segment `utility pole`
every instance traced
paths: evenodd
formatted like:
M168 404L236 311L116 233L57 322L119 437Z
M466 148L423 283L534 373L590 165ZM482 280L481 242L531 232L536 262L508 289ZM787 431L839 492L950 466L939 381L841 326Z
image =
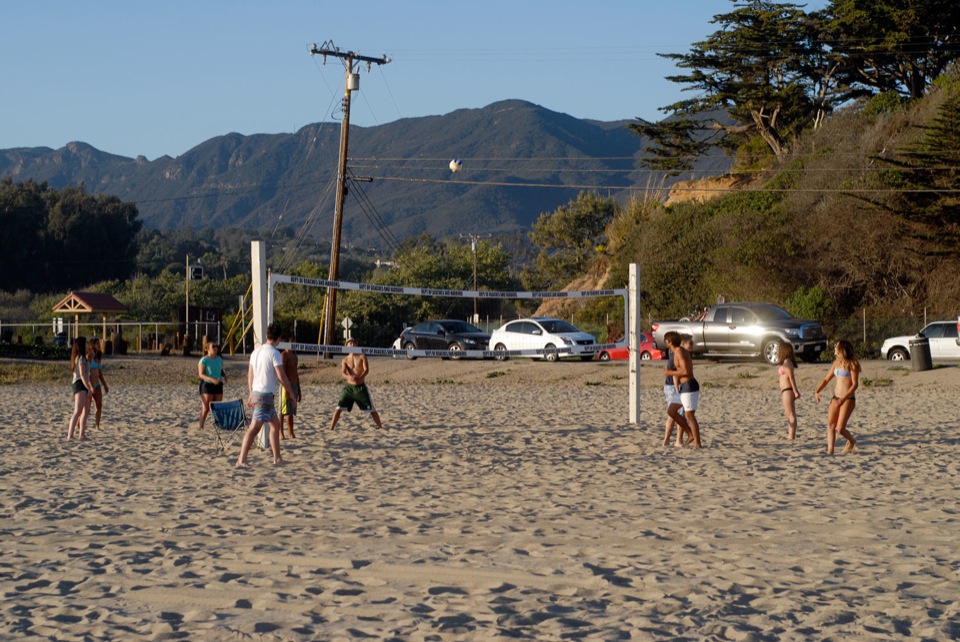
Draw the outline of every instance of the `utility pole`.
M473 254L473 266L474 290L478 292L478 241L482 238L489 238L490 235L483 236L471 234L461 234L460 238L469 238L471 242L471 247ZM477 323L479 320L478 316L477 297L473 297L474 309L473 322Z
M328 280L338 280L344 198L346 193L346 179L351 91L359 91L359 74L355 72L356 65L361 62L366 63L368 74L373 64L385 64L391 61L384 55L379 58L363 56L353 52L342 52L330 40L319 46L315 44L311 47L310 55L322 55L324 64L328 56L343 59L346 72L345 92L342 104L343 120L342 118L333 236L331 248L331 259ZM336 315L336 288L328 288L327 299L324 322L324 345L332 345ZM330 358L331 354L325 354L325 358Z

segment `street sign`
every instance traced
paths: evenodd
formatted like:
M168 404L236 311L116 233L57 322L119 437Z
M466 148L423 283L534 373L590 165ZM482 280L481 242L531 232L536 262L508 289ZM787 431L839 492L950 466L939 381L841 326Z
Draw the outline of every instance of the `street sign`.
M203 277L203 266L190 266L190 276L191 280L201 280Z
M342 326L346 329L348 330L352 327L353 323L351 319L349 317L345 317L342 322Z

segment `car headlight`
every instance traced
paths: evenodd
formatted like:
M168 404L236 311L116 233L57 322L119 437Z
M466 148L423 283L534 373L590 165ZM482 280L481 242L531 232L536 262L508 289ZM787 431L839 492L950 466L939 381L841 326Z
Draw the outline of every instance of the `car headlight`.
M785 334L789 336L800 336L800 330L795 328L788 328L785 330Z
M566 337L560 337L564 344L568 345L572 345L575 343L573 339Z
M466 345L476 345L477 341L476 340L467 338L463 340Z

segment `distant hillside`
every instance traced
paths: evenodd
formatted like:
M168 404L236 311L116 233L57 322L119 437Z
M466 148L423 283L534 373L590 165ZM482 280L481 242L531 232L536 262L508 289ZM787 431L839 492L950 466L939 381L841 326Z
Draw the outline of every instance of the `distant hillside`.
M350 127L348 169L354 176L374 178L351 189L345 204L344 243L379 248L385 244L371 220L379 213L393 237L400 239L426 231L437 237L479 232L502 233L528 229L538 216L574 199L579 191L592 188L625 201L631 192L660 182L638 164L645 142L625 127L628 121L606 122L577 119L524 101L508 100L479 109L462 109L445 115L405 119L374 127ZM331 232L334 209L333 189L339 152L340 123L330 122L305 126L294 134L224 135L201 143L178 158L132 159L103 152L78 141L58 150L30 148L0 150L0 177L48 182L53 188L83 183L89 193L107 193L137 203L144 226L159 229L237 226L254 229L284 226L299 229L309 221L310 232L325 241ZM697 169L727 169L726 159L705 159ZM463 159L463 171L456 175L447 168L450 158Z

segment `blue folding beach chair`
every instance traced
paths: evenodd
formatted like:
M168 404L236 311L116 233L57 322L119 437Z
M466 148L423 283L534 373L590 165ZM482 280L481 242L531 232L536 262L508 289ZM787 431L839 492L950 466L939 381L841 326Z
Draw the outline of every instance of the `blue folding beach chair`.
M247 421L243 401L238 399L233 401L211 402L211 412L213 416L216 435L218 443L217 452L225 451L226 447L245 433L247 426Z

